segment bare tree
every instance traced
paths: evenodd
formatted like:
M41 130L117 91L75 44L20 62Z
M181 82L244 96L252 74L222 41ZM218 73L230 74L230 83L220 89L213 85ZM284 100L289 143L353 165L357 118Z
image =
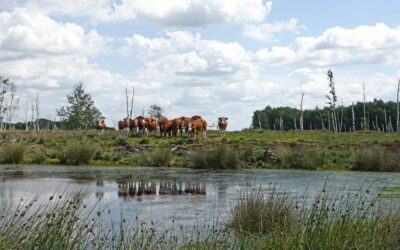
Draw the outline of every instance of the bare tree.
M40 131L40 126L39 121L40 123L39 116L39 102L38 93L36 93L35 100L36 117L36 131Z
M327 100L328 99L327 103L329 106L331 110L333 130L336 134L338 131L338 123L336 113L336 105L337 99L335 85L334 80L333 73L331 69L329 69L327 73L328 79L329 79L329 83L330 91L329 90L330 95L326 95Z
M10 83L9 88L9 92L10 94L8 106L6 107L7 123L9 128L11 128L11 126L12 120L15 114L15 112L18 108L19 100L20 99L16 97L16 88L14 84L12 83Z
M127 122L128 133L129 135L129 132L130 124L129 124L131 119L132 119L133 114L133 110L134 92L134 86L132 86L132 95L130 99L131 99L130 104L129 102L129 97L128 90L125 86L126 103Z
M319 113L321 121L321 126L322 130L325 130L323 117L320 111Z
M354 133L356 130L355 118L354 105L354 100L352 103L352 127Z
M369 122L366 116L366 95L365 86L365 82L363 82L363 120L362 125L364 130L369 130Z
M398 80L397 91L397 112L396 127L396 131L399 132L400 132L400 107L399 103L400 87L400 79Z
M303 105L304 93L303 91L301 98L300 108L301 112L300 121L300 130L303 131L304 129L304 125L303 127L304 122L303 115L304 114Z
M25 104L23 108L24 108L25 127L25 131L29 131L29 127L28 125L29 123L28 118L28 114L29 106L28 99L26 99Z
M1 77L0 78L0 132L3 132L4 126L4 122L5 122L4 118L5 112L5 106L4 108L5 102L5 98L9 88L9 83L10 85L9 79L5 79Z

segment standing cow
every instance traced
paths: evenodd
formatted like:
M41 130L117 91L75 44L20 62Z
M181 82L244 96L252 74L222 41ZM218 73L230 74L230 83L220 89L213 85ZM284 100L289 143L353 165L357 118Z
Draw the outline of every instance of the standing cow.
M157 119L153 117L149 117L151 118L145 118L146 122L146 127L149 134L151 133L152 134L155 136L156 135L157 127Z
M103 134L105 129L106 129L106 124L104 118L101 118L97 120L95 125L97 132L98 135L102 135Z
M146 118L142 116L138 116L135 120L137 121L137 126L139 135L144 136L146 132L147 124L147 120Z
M225 134L228 123L228 118L224 117L219 117L218 120L218 129L220 132L221 136Z

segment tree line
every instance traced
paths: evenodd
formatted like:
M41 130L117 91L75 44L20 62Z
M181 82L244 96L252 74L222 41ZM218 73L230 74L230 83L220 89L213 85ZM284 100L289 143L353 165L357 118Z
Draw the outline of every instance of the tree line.
M380 132L400 132L400 79L397 85L397 102L390 101L386 102L376 99L371 102L366 102L365 83L363 83L362 94L363 92L363 102L352 103L350 106L337 106L338 97L336 93L335 83L333 71L330 68L326 73L328 81L329 91L325 96L327 100L325 104L329 105L320 110L317 106L314 110L303 110L304 93L301 94L300 110L289 107L281 107L273 108L268 106L263 110L258 110L254 112L252 119L252 128L257 129L278 130L282 131L293 130L308 130L327 129L336 133L341 132L349 132L361 130L372 130Z
M397 103L392 101L386 101L374 99L373 101L367 102L358 102L353 105L336 107L336 113L338 128L339 132L344 132L364 130L371 130L383 132L394 132L398 131L396 122L397 116ZM268 106L261 110L255 111L252 118L252 128L256 129L275 130L287 131L290 130L301 130L301 118L302 110L290 107L274 107ZM326 129L333 130L331 107L324 107L323 109L317 108L303 110L303 130L309 130ZM366 112L366 118L364 118L364 105Z

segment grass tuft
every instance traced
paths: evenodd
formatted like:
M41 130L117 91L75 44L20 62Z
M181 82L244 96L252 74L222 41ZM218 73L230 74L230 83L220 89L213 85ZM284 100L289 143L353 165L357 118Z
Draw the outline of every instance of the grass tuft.
M5 145L0 152L0 158L2 162L2 163L11 164L19 164L23 162L24 158L25 149L25 145L21 143L10 143L12 144Z

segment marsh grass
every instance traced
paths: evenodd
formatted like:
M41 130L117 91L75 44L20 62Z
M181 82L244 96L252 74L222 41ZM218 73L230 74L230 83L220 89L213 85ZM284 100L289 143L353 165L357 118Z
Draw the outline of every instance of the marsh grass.
M371 148L367 148L355 150L352 155L350 160L352 165L351 168L352 170L367 171L390 171L388 172L396 171L400 171L400 152L391 152L381 147L376 147Z
M318 168L323 167L325 160L325 149L318 147L314 147L310 148L284 148L278 151L278 157L280 161L283 168L294 168L301 169L314 170Z
M35 164L41 164L45 162L47 158L45 152L44 154L43 150L38 149L34 150L31 154L31 162Z
M88 201L79 193L70 196L54 194L48 198L47 204L39 206L35 201L22 201L15 207L0 206L0 249L397 249L400 243L400 211L394 207L380 207L379 198L371 196L367 187L353 193L343 192L331 194L326 191L324 186L321 192L313 200L303 196L295 196L281 191L276 188L264 193L260 188L241 195L232 209L232 215L225 226L209 225L190 225L184 226L177 224L164 228L151 221L142 221L137 218L126 218L121 211L120 219L113 218L110 208L97 201Z
M71 165L80 165L87 164L95 157L96 153L96 146L95 146L91 143L87 141L80 141L69 144L64 150L60 152L58 157L61 163Z
M296 198L274 191L268 194L264 195L258 191L242 196L232 211L232 215L228 225L239 233L238 240L241 248L264 249L396 249L400 243L400 212L397 207L387 208L380 207L378 198L369 196L369 189L363 189L356 193L346 193L328 194L324 188L320 194L310 203L302 203Z
M24 158L25 148L26 146L22 143L13 143L3 146L0 152L0 159L2 163L15 164L19 164L23 162Z
M149 160L148 161L151 166L162 167L169 166L173 158L173 156L169 148L159 147L151 152L148 156Z
M240 162L239 155L238 151L228 146L221 144L212 150L208 151L204 150L196 151L198 152L193 152L190 156L190 160L192 168L205 169L235 169L239 167Z

